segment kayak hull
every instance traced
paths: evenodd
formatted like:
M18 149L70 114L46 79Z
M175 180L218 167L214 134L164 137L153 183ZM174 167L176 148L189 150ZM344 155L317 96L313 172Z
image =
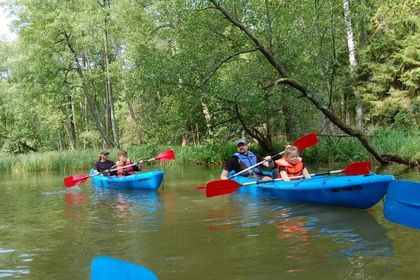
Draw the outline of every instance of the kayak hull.
M134 279L151 280L158 280L157 275L149 269L143 266L114 258L105 256L98 256L93 259L91 263L91 280L130 280Z
M239 192L248 192L277 198L285 201L310 203L364 209L372 207L383 198L387 191L389 185L395 178L391 175L384 175L368 174L370 175L350 176L325 176L302 180L298 180L286 182L282 181L262 183L241 187ZM242 183L254 181L255 180L244 177L236 177L232 180Z
M396 180L390 184L386 197L384 209L384 216L389 220L395 223L417 229L420 229L420 183L411 181Z
M132 175L119 177L113 176L109 176L109 177L101 175L95 176L92 177L92 184L94 187L111 188L123 188L134 189L153 190L157 190L160 186L164 176L163 170L155 170L148 172L139 172ZM91 169L90 174L92 175L94 171Z

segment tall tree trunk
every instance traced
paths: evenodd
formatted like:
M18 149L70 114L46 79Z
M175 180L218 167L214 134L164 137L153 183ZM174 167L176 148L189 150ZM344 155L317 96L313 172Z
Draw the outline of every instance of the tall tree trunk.
M344 19L346 32L347 36L347 41L349 56L350 70L353 76L354 71L358 64L356 57L355 43L352 26L350 14L350 0L342 0L343 2ZM356 104L356 125L359 129L363 127L363 109L360 103L360 97L358 93L354 92L357 101Z
M267 22L268 40L269 48L272 53L274 53L273 50L273 35L272 24L273 22L270 13L269 1L267 0L264 1L265 6L266 18Z
M211 136L211 130L212 132L211 125L211 116L210 111L206 103L202 100L201 103L202 107L202 111L206 122L206 126L207 130ZM198 132L198 129L197 130Z
M69 94L67 97L67 115L69 116L68 125L68 131L70 146L72 150L76 150L75 149L77 142L76 126L75 124L74 107L71 94L70 96Z
M91 98L85 76L84 75L83 70L76 52L70 41L71 34L64 34L67 46L73 55L76 66L76 70L81 81L82 85L83 92L86 99L87 104L91 113L96 126L106 146L111 147L111 142L106 134L102 124L100 120L99 114L96 106Z
M106 113L107 133L109 133L109 127L111 128L114 141L113 140L114 144L118 147L120 146L119 141L119 137L117 125L115 118L114 108L113 104L114 104L113 98L112 85L110 77L109 68L110 60L109 43L108 24L108 20L110 8L110 1L104 1L106 6L103 8L107 9L106 15L104 21L104 31L103 29L104 35L103 37L104 53L103 55L104 59L105 85Z
M287 140L288 141L290 142L291 139L295 139L294 126L294 124L293 119L291 115L292 113L290 109L290 105L288 101L284 100L281 107L282 113L283 113L284 123L285 132Z
M127 99L127 103L130 115L131 118L134 123L134 124L137 128L137 118L135 112L133 108L132 103L129 99Z
M315 98L313 93L305 86L289 75L286 70L271 53L257 37L252 34L250 30L245 27L244 25L231 15L215 0L207 0L214 5L214 7L222 13L226 19L242 31L255 45L261 53L267 60L277 71L280 77L274 84L282 84L287 85L299 91L301 95L307 99L332 122L345 133L357 138L370 154L378 161L383 164L387 164L391 161L406 164L410 161L399 156L391 157L391 155L380 155L376 149L367 137L363 133L360 129L353 128L342 121L336 116L316 98Z
M184 147L188 146L189 142L190 142L190 138L189 129L187 124L185 124L184 127L184 131L182 137L182 142L181 146Z

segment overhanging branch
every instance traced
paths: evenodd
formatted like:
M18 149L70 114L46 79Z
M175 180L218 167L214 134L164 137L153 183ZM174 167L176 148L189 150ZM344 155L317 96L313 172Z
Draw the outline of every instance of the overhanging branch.
M264 47L263 43L240 22L229 14L216 0L207 0L210 2L222 13L227 20L237 27L251 40L272 66L276 69L278 73L283 79L278 80L276 84L286 84L294 88L299 91L301 95L307 99L320 111L333 123L344 132L358 139L368 152L378 161L382 164L387 164L391 161L402 163L402 161L398 160L394 157L384 156L379 153L370 141L363 133L361 130L352 127L348 125L340 119L330 110L326 107L311 94L308 88L296 80L289 76L285 69L268 49Z
M232 59L240 55L245 53L249 53L254 52L259 50L255 48L256 49L246 50L240 51L233 54L220 61L216 61L213 65L210 70L210 73L207 78L203 80L201 84L205 84L218 70L224 64L228 62Z

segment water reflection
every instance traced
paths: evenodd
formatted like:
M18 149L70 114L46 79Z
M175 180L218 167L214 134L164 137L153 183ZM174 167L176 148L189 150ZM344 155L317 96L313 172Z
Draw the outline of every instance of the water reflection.
M0 278L18 278L25 275L29 275L30 271L25 263L32 262L32 258L29 254L21 253L17 252L17 250L8 248L0 248ZM16 261L20 263L22 264L17 264Z
M327 237L338 249L329 253L329 257L370 256L377 256L388 257L393 256L393 245L386 235L386 229L378 223L373 214L372 210L365 210L305 204L294 204L273 199L255 196L243 193L238 193L232 196L232 204L208 211L208 217L212 224L207 227L209 231L224 230L235 228L261 227L272 226L275 230L276 238L290 242L290 248L297 247L302 248Z
M115 208L117 210L122 213L131 211L136 210L134 211L153 213L159 210L161 202L161 197L160 193L156 191L144 190L116 189L111 189L95 188L93 195L93 204L99 204L105 201L113 200L114 202L112 204Z
M206 199L203 193L191 190L203 181L216 178L219 172L197 168L179 169L167 173L165 181L166 190L157 192L107 189L97 189L84 185L70 191L62 189L62 175L43 174L37 177L37 183L33 182L32 177L12 176L0 177L0 278L49 279L88 279L90 259L98 255L109 255L145 265L153 269L163 279L276 279L280 277L288 279L325 279L325 275L335 279L380 279L385 275L390 279L418 279L418 269L412 264L418 262L418 232L386 222L383 217L380 204L374 208L374 212L341 208L287 203L277 200L247 193ZM415 180L420 177L405 178Z
M87 204L88 203L88 199L87 192L83 190L78 189L76 190L67 191L64 197L65 203L66 201L66 206L72 208L70 207L77 206L83 206Z

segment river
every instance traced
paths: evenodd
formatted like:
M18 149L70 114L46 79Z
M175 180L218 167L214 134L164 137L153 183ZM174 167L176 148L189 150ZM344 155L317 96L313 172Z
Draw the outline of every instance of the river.
M383 218L383 202L368 210L350 209L284 202L266 197L258 197L243 193L236 193L223 197L205 198L204 192L194 189L209 180L218 179L219 170L199 167L179 168L165 166L165 178L161 189L157 192L94 189L88 180L85 185L68 190L63 187L63 178L72 174L48 173L0 174L0 279L89 279L90 263L95 256L105 255L144 265L154 271L162 279L382 279L420 279L420 231L391 223ZM396 167L379 171L396 174L398 178L420 181L420 173Z

